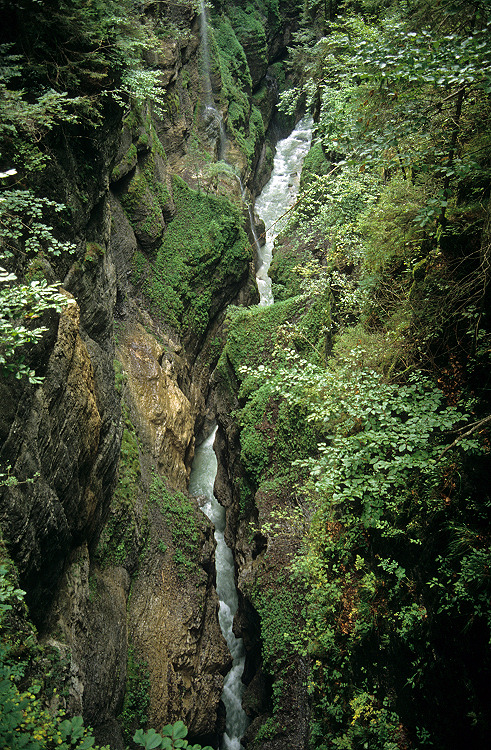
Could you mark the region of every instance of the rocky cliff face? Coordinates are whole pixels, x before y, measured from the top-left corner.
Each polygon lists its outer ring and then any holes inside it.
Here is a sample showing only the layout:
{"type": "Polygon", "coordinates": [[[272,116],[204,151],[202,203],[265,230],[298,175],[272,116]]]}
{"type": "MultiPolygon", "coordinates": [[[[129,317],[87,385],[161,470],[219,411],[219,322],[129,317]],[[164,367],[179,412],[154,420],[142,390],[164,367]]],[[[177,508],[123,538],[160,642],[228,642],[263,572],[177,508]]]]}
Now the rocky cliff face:
{"type": "MultiPolygon", "coordinates": [[[[47,358],[45,379],[42,387],[26,389],[15,406],[10,402],[4,411],[5,437],[3,452],[17,477],[23,479],[39,474],[32,484],[20,484],[3,491],[2,516],[3,533],[22,574],[33,618],[39,623],[43,621],[46,603],[53,595],[71,549],[83,542],[91,546],[95,544],[116,480],[120,438],[119,409],[112,378],[107,377],[108,372],[112,373],[112,352],[105,350],[80,329],[80,306],[75,302],[66,308],[55,323],[56,338],[47,358]]],[[[13,398],[5,387],[5,399],[13,398]]]]}
{"type": "Polygon", "coordinates": [[[272,119],[277,86],[268,66],[280,55],[288,38],[289,22],[277,23],[273,35],[256,37],[237,18],[221,22],[243,47],[251,83],[246,97],[238,80],[232,86],[223,37],[214,41],[213,92],[217,115],[210,124],[203,116],[198,17],[191,6],[169,7],[156,14],[146,7],[147,22],[158,25],[170,19],[180,33],[161,37],[158,48],[148,53],[148,62],[160,71],[163,105],[160,110],[135,105],[130,111],[110,112],[92,150],[75,147],[69,140],[53,144],[55,158],[45,181],[55,196],[71,205],[77,257],[46,266],[48,281],[58,277],[71,302],[60,315],[47,316],[48,332],[30,357],[44,380],[41,386],[1,383],[1,460],[21,482],[2,489],[0,516],[3,536],[18,570],[41,641],[58,649],[64,665],[59,678],[68,712],[80,714],[95,728],[98,738],[115,748],[123,745],[118,714],[129,731],[146,717],[155,727],[181,717],[196,737],[213,738],[220,724],[219,697],[230,658],[218,626],[211,526],[185,494],[196,438],[213,419],[209,378],[219,353],[225,307],[230,303],[245,304],[256,301],[252,252],[243,230],[237,180],[227,172],[216,177],[208,165],[218,155],[221,117],[229,139],[227,158],[253,191],[265,179],[272,156],[263,139],[272,119]],[[192,216],[201,256],[190,249],[183,265],[178,265],[191,243],[178,226],[184,203],[193,200],[203,216],[192,216]],[[145,686],[143,704],[138,705],[136,684],[145,686]],[[231,192],[235,208],[219,196],[231,192]],[[239,102],[243,114],[234,120],[239,102]],[[191,536],[178,537],[184,527],[191,536]]]}

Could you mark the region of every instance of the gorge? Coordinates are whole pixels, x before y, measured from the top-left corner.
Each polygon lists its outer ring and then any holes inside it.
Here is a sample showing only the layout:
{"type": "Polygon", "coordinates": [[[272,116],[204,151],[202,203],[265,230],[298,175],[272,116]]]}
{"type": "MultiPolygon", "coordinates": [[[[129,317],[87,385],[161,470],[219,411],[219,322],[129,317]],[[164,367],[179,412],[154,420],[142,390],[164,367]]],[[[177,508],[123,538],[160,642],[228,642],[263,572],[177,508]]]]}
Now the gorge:
{"type": "Polygon", "coordinates": [[[491,20],[486,2],[419,3],[378,0],[317,3],[276,0],[192,2],[87,0],[0,2],[0,590],[0,749],[211,747],[216,750],[485,748],[491,739],[490,662],[489,328],[491,20]]]}

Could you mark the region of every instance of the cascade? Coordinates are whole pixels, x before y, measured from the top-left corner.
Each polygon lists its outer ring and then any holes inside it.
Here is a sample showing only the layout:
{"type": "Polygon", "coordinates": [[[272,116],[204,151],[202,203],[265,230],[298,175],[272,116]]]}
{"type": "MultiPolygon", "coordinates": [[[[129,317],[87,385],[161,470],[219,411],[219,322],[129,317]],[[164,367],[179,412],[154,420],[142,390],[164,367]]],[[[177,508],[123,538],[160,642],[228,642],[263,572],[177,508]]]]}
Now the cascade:
{"type": "MultiPolygon", "coordinates": [[[[219,623],[233,659],[232,668],[225,678],[222,699],[226,709],[226,727],[220,746],[222,750],[241,750],[241,739],[248,725],[248,718],[242,708],[242,696],[244,688],[242,677],[245,660],[245,653],[242,639],[236,637],[233,631],[233,621],[238,605],[238,598],[235,583],[235,566],[232,552],[225,542],[224,536],[225,524],[225,510],[214,497],[213,490],[217,467],[217,462],[213,449],[213,444],[216,432],[217,427],[196,450],[190,478],[189,490],[192,495],[204,499],[201,508],[215,526],[216,553],[216,587],[219,600],[219,623]]],[[[262,305],[272,304],[273,300],[271,292],[271,281],[268,274],[274,240],[283,227],[282,217],[295,200],[299,185],[301,166],[310,145],[312,119],[307,117],[300,121],[294,131],[286,138],[278,143],[272,175],[255,204],[269,228],[266,235],[266,245],[261,249],[255,229],[252,205],[247,203],[251,228],[258,256],[258,270],[257,279],[262,305]]],[[[243,200],[245,203],[245,191],[238,176],[243,200]]]]}
{"type": "Polygon", "coordinates": [[[221,112],[214,106],[210,70],[211,72],[209,49],[207,19],[205,0],[200,0],[200,28],[203,74],[204,107],[203,118],[206,129],[210,131],[216,131],[218,135],[218,160],[225,160],[227,143],[225,129],[221,112]]]}
{"type": "Polygon", "coordinates": [[[233,632],[233,620],[238,604],[238,599],[235,584],[235,569],[233,555],[224,538],[225,522],[225,509],[218,503],[213,493],[214,482],[217,469],[217,462],[213,448],[213,444],[216,432],[216,428],[211,434],[196,450],[190,479],[189,490],[191,494],[204,499],[201,508],[215,526],[216,550],[215,554],[216,574],[216,587],[219,600],[219,623],[233,659],[232,668],[225,677],[222,699],[226,709],[226,726],[221,745],[222,750],[241,750],[240,739],[244,733],[248,723],[247,717],[241,706],[242,696],[244,687],[241,679],[245,660],[245,653],[242,639],[236,638],[233,632]]]}
{"type": "Polygon", "coordinates": [[[286,212],[295,202],[299,187],[301,168],[305,157],[310,147],[312,127],[312,116],[305,116],[297,125],[289,136],[278,142],[271,177],[256,200],[255,207],[258,214],[264,222],[267,229],[266,234],[266,243],[261,247],[256,243],[258,255],[258,268],[256,274],[256,279],[260,297],[260,305],[270,305],[274,302],[271,287],[271,280],[268,274],[275,239],[287,222],[286,212]]]}

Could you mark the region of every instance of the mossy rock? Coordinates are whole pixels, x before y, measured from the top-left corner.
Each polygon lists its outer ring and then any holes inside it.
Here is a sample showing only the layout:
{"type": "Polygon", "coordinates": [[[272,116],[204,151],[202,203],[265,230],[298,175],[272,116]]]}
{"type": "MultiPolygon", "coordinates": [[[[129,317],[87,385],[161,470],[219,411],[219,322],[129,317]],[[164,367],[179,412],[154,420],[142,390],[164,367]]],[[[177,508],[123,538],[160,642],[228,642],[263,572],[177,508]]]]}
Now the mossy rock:
{"type": "Polygon", "coordinates": [[[210,320],[237,294],[248,273],[249,264],[252,259],[252,250],[242,227],[243,219],[239,211],[230,201],[191,189],[182,179],[174,177],[172,187],[176,210],[175,217],[169,225],[150,271],[150,277],[144,291],[149,300],[155,315],[198,344],[206,332],[210,320]]]}
{"type": "Polygon", "coordinates": [[[145,175],[138,168],[129,183],[126,192],[121,196],[121,201],[138,241],[143,249],[147,251],[152,251],[156,249],[162,239],[166,224],[158,198],[152,191],[145,175]]]}
{"type": "Polygon", "coordinates": [[[234,31],[245,53],[247,60],[251,77],[252,87],[255,88],[264,76],[268,66],[268,49],[264,23],[257,11],[249,6],[245,9],[234,6],[228,11],[234,31]]]}
{"type": "Polygon", "coordinates": [[[137,161],[137,149],[135,144],[132,142],[128,149],[122,158],[114,167],[111,173],[110,181],[113,183],[118,181],[127,175],[136,167],[137,161]]]}

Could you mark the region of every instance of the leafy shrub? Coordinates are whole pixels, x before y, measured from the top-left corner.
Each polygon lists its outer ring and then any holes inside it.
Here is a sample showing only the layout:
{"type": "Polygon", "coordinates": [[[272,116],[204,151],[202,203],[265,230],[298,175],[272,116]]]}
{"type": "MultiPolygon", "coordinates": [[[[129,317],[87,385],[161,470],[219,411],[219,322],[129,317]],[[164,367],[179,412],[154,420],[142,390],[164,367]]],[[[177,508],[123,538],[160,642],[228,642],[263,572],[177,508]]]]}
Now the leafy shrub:
{"type": "Polygon", "coordinates": [[[177,748],[182,748],[188,750],[214,750],[209,746],[202,747],[198,744],[190,745],[186,738],[188,731],[182,721],[178,721],[174,724],[164,726],[159,734],[152,729],[145,732],[141,729],[136,732],[133,738],[134,742],[148,750],[177,750],[177,748]]]}

